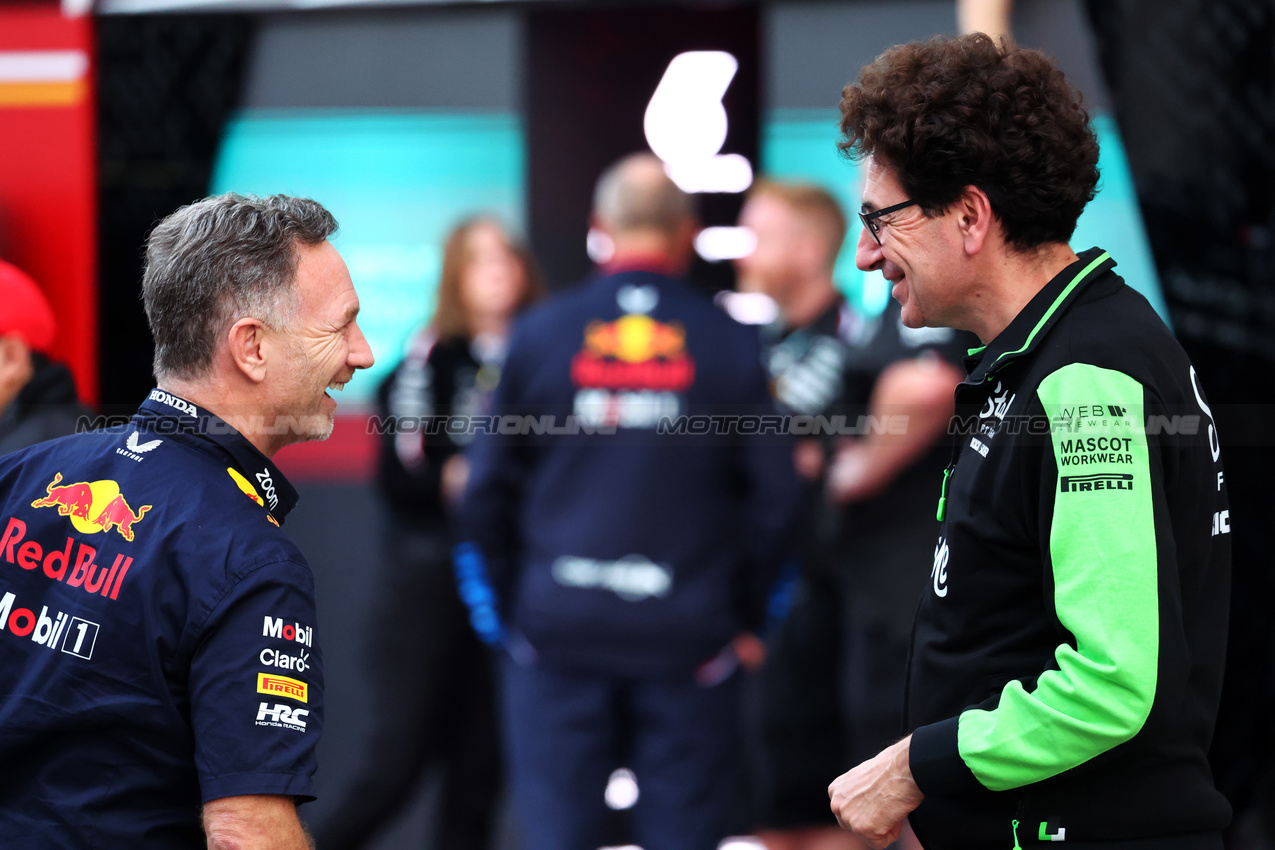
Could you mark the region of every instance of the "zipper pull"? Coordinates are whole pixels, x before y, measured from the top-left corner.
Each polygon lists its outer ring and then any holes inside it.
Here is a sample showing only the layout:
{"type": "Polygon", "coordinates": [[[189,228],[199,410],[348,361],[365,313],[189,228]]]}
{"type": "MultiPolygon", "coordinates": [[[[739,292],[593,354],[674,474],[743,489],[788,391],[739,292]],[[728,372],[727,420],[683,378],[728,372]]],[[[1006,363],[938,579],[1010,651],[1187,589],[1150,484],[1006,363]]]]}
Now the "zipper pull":
{"type": "Polygon", "coordinates": [[[952,472],[951,465],[944,470],[944,476],[942,484],[941,494],[936,513],[936,519],[940,522],[944,521],[946,513],[947,495],[948,480],[952,472]]]}
{"type": "Polygon", "coordinates": [[[1013,837],[1014,843],[1013,850],[1022,850],[1017,834],[1017,829],[1021,821],[1014,819],[1012,822],[1013,837]]]}

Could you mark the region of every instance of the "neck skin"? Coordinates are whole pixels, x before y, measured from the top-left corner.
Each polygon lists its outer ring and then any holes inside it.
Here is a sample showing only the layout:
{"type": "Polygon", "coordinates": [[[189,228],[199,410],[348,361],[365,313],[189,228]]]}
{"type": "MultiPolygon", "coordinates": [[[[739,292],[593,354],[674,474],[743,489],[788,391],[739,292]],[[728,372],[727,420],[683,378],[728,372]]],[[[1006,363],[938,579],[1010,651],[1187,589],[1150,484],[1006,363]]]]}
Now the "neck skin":
{"type": "Polygon", "coordinates": [[[510,318],[506,315],[499,313],[491,313],[487,314],[473,313],[469,318],[469,323],[471,338],[483,336],[495,337],[503,339],[507,336],[510,323],[510,318]]]}
{"type": "Polygon", "coordinates": [[[978,281],[966,303],[967,307],[957,327],[974,332],[985,345],[995,340],[1041,290],[1065,268],[1079,259],[1066,243],[1054,243],[1023,253],[1007,249],[979,254],[983,262],[977,264],[974,279],[978,281]]]}
{"type": "Polygon", "coordinates": [[[687,240],[655,230],[633,230],[616,233],[608,233],[613,242],[614,250],[612,257],[607,261],[606,266],[639,265],[656,261],[665,265],[673,275],[682,275],[689,269],[691,262],[691,247],[693,243],[693,232],[687,240]]]}
{"type": "Polygon", "coordinates": [[[270,434],[275,418],[273,407],[265,398],[257,398],[253,392],[237,391],[226,382],[211,380],[194,382],[171,378],[165,378],[158,383],[159,389],[191,402],[219,417],[233,427],[267,458],[273,459],[276,453],[289,442],[286,438],[287,434],[270,434]]]}
{"type": "Polygon", "coordinates": [[[834,286],[830,271],[818,277],[788,288],[781,294],[777,294],[775,299],[785,323],[791,327],[803,328],[812,324],[822,316],[840,297],[834,286]]]}

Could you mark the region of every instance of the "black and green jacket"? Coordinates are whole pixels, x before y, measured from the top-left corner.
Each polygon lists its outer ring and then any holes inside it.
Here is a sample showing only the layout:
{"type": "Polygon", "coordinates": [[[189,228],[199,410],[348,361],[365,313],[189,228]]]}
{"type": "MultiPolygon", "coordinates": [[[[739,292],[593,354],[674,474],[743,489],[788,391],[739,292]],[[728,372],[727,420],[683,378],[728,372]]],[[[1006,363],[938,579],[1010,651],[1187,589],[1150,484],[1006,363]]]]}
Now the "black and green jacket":
{"type": "Polygon", "coordinates": [[[912,732],[911,769],[926,799],[911,820],[926,849],[1031,847],[1055,842],[1086,847],[1141,840],[1157,848],[1211,847],[1230,816],[1229,806],[1213,785],[1206,759],[1219,699],[1227,629],[1230,558],[1229,516],[1217,434],[1208,405],[1189,359],[1145,299],[1114,274],[1111,256],[1094,248],[1052,280],[990,345],[970,353],[968,379],[957,388],[953,460],[945,475],[931,585],[919,607],[909,671],[906,722],[912,732]]]}

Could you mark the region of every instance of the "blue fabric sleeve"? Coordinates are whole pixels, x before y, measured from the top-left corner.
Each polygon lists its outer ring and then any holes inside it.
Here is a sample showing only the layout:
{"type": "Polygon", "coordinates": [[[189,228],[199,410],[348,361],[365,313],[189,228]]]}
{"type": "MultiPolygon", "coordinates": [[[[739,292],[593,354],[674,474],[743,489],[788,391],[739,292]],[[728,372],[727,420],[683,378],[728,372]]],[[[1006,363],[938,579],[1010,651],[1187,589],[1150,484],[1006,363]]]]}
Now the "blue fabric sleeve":
{"type": "Polygon", "coordinates": [[[191,722],[195,739],[195,758],[203,800],[254,794],[289,794],[306,800],[314,798],[315,752],[323,724],[323,664],[317,638],[313,578],[308,566],[290,561],[261,566],[240,579],[214,608],[202,630],[202,639],[192,661],[189,679],[191,722]]]}

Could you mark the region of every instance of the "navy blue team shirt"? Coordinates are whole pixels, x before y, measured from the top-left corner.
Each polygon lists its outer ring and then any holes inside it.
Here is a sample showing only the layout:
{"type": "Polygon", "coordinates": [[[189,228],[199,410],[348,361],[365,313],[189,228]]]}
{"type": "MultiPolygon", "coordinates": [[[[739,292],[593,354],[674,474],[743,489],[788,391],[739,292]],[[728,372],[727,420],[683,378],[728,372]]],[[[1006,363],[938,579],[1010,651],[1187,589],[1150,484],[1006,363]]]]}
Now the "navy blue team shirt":
{"type": "Polygon", "coordinates": [[[273,464],[225,421],[157,388],[126,427],[74,435],[0,457],[0,766],[0,845],[49,848],[202,848],[201,803],[226,796],[276,794],[311,800],[323,705],[322,659],[316,637],[313,577],[300,551],[280,527],[298,495],[273,464]]]}
{"type": "Polygon", "coordinates": [[[514,419],[477,436],[470,452],[471,474],[458,522],[457,572],[476,629],[488,641],[504,640],[520,656],[529,645],[544,666],[634,676],[681,678],[717,656],[741,630],[761,628],[790,542],[801,490],[791,460],[791,442],[769,393],[757,330],[736,323],[689,283],[651,271],[634,269],[601,276],[530,311],[516,323],[495,399],[496,412],[514,419]],[[508,434],[504,427],[525,416],[543,422],[546,416],[569,432],[508,434]]]}

